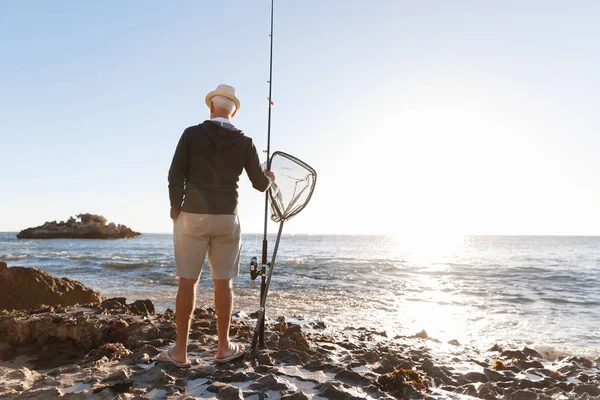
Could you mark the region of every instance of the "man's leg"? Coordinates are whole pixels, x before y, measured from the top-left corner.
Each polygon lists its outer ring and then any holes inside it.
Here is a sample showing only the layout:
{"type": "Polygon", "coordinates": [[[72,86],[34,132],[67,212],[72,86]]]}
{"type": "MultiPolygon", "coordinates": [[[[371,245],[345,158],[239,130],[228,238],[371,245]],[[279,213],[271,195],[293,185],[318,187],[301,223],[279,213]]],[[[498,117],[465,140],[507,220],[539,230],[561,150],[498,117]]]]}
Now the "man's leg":
{"type": "Polygon", "coordinates": [[[197,280],[183,278],[179,278],[179,286],[176,299],[176,319],[177,333],[176,344],[169,352],[170,356],[176,361],[182,363],[188,363],[187,352],[190,324],[196,301],[196,296],[197,280]]]}
{"type": "Polygon", "coordinates": [[[236,347],[232,345],[229,339],[229,333],[233,304],[233,294],[232,279],[214,279],[214,300],[217,316],[218,341],[217,358],[224,358],[229,356],[235,351],[236,347]]]}

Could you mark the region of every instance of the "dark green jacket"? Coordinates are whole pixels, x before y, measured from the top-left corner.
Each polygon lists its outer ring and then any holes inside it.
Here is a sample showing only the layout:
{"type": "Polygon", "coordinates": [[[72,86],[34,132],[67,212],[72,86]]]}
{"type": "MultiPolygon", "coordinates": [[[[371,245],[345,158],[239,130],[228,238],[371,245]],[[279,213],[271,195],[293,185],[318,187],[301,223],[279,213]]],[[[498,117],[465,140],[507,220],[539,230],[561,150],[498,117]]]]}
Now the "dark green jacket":
{"type": "Polygon", "coordinates": [[[255,189],[264,192],[269,186],[269,181],[262,169],[256,147],[250,137],[245,136],[241,130],[237,130],[233,125],[209,120],[198,125],[187,128],[183,133],[177,146],[168,175],[170,203],[171,207],[191,213],[208,214],[237,214],[239,175],[245,170],[255,189]]]}

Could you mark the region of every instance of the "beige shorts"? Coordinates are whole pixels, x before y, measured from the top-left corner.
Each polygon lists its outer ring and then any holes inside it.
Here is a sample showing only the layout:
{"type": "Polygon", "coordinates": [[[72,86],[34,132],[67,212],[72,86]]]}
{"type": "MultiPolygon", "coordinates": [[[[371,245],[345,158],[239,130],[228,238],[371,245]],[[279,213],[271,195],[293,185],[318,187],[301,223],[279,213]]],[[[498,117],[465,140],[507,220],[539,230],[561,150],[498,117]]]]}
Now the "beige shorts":
{"type": "Polygon", "coordinates": [[[238,215],[228,215],[195,214],[182,212],[175,222],[173,234],[174,248],[177,276],[194,280],[199,279],[204,263],[207,254],[212,279],[231,279],[239,276],[239,268],[241,248],[241,230],[238,215]]]}

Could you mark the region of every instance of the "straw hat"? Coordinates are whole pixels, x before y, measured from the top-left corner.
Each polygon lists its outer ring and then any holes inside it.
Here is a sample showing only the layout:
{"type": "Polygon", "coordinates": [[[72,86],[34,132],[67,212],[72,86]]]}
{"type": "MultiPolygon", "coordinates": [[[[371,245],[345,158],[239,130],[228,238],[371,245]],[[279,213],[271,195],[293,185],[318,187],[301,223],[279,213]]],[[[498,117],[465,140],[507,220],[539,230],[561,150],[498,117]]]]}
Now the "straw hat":
{"type": "Polygon", "coordinates": [[[219,84],[216,89],[208,93],[205,100],[208,107],[211,108],[211,101],[214,96],[222,96],[227,98],[233,101],[239,111],[240,106],[240,102],[236,95],[236,90],[231,86],[224,84],[219,84]]]}

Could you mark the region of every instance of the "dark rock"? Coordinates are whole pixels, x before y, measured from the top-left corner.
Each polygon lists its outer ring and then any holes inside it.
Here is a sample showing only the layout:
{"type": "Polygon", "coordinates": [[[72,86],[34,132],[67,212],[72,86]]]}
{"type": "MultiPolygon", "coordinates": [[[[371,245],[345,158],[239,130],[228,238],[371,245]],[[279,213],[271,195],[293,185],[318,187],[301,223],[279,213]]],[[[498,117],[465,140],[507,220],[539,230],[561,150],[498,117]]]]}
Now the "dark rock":
{"type": "Polygon", "coordinates": [[[421,365],[420,369],[428,373],[432,371],[435,366],[434,366],[433,362],[429,359],[425,359],[423,363],[421,365]]]}
{"type": "Polygon", "coordinates": [[[264,376],[253,382],[249,387],[250,389],[263,390],[285,390],[289,389],[288,385],[283,380],[271,373],[264,376]]]}
{"type": "Polygon", "coordinates": [[[310,326],[317,329],[326,329],[326,324],[322,321],[318,321],[316,322],[310,323],[310,326]]]}
{"type": "Polygon", "coordinates": [[[579,368],[593,368],[594,364],[592,361],[582,357],[569,357],[564,360],[565,363],[570,363],[575,366],[579,368]]]}
{"type": "Polygon", "coordinates": [[[474,372],[469,372],[463,375],[470,382],[479,382],[483,383],[488,382],[488,378],[484,373],[473,371],[474,372]]]}
{"type": "Polygon", "coordinates": [[[156,312],[155,308],[151,300],[145,299],[147,300],[138,300],[134,302],[128,306],[129,310],[135,315],[148,315],[155,314],[156,312]]]}
{"type": "Polygon", "coordinates": [[[600,396],[600,388],[598,385],[586,384],[579,384],[581,385],[577,385],[574,389],[574,392],[580,395],[582,395],[586,393],[593,396],[600,396]]]}
{"type": "MultiPolygon", "coordinates": [[[[377,362],[380,358],[379,354],[376,351],[370,350],[362,354],[361,357],[362,358],[369,363],[373,363],[377,362]]],[[[334,349],[331,350],[335,350],[335,347],[334,349]]]]}
{"type": "Polygon", "coordinates": [[[33,309],[42,306],[67,306],[79,304],[94,303],[100,302],[105,299],[103,295],[85,286],[79,282],[66,278],[56,278],[45,272],[35,268],[18,267],[0,268],[0,309],[33,309]]]}
{"type": "Polygon", "coordinates": [[[533,361],[527,360],[519,360],[516,366],[522,370],[527,370],[531,368],[544,368],[544,365],[540,362],[536,360],[531,360],[533,361]]]}
{"type": "Polygon", "coordinates": [[[488,382],[489,383],[484,383],[480,386],[478,391],[477,392],[477,397],[484,399],[488,399],[493,400],[497,399],[499,394],[497,392],[492,384],[488,382]]]}
{"type": "Polygon", "coordinates": [[[497,344],[496,343],[493,347],[488,350],[488,351],[495,352],[502,352],[503,350],[501,346],[497,344]]]}
{"type": "Polygon", "coordinates": [[[102,216],[91,214],[79,214],[80,222],[71,217],[66,223],[64,222],[56,223],[56,221],[48,222],[38,227],[25,229],[18,234],[16,238],[39,239],[69,238],[82,239],[110,239],[129,238],[139,236],[140,234],[121,224],[115,225],[114,223],[106,224],[107,220],[102,216]]]}
{"type": "Polygon", "coordinates": [[[436,366],[435,366],[427,373],[437,381],[435,382],[441,382],[447,385],[458,386],[458,384],[450,375],[447,371],[440,367],[436,366]]]}
{"type": "Polygon", "coordinates": [[[303,334],[299,325],[289,325],[282,334],[279,339],[278,344],[279,349],[294,349],[304,351],[310,350],[310,345],[307,340],[304,334],[303,334]]]}
{"type": "Polygon", "coordinates": [[[531,391],[525,389],[521,389],[512,393],[508,396],[504,397],[508,400],[537,400],[538,398],[537,394],[531,391]]]}
{"type": "Polygon", "coordinates": [[[461,345],[459,341],[455,339],[448,341],[448,344],[456,346],[460,346],[461,345]]]}
{"type": "Polygon", "coordinates": [[[515,359],[519,360],[526,359],[527,355],[522,351],[518,350],[505,350],[499,355],[502,357],[509,359],[515,359]]]}
{"type": "Polygon", "coordinates": [[[52,399],[61,397],[61,393],[59,389],[55,387],[45,388],[37,390],[31,391],[26,392],[28,393],[19,394],[17,399],[52,399]]]}
{"type": "Polygon", "coordinates": [[[540,353],[533,349],[525,347],[523,350],[523,353],[532,358],[544,359],[540,353]]]}
{"type": "Polygon", "coordinates": [[[125,348],[122,343],[105,343],[105,344],[93,350],[85,356],[85,362],[90,362],[98,360],[105,357],[110,361],[118,360],[130,354],[130,351],[125,348]]]}
{"type": "Polygon", "coordinates": [[[241,388],[236,387],[229,385],[227,385],[217,393],[217,399],[230,400],[243,400],[244,398],[241,388]]]}
{"type": "Polygon", "coordinates": [[[425,339],[430,338],[425,330],[423,330],[414,335],[414,337],[425,339]]]}
{"type": "Polygon", "coordinates": [[[0,261],[0,273],[3,270],[8,268],[8,266],[6,262],[2,261],[0,261]]]}
{"type": "MultiPolygon", "coordinates": [[[[273,365],[275,364],[273,359],[272,359],[268,353],[261,353],[257,355],[256,359],[259,364],[266,365],[273,365]]],[[[297,359],[299,360],[299,355],[297,359]]]]}
{"type": "Polygon", "coordinates": [[[373,382],[368,378],[354,371],[348,370],[343,370],[335,375],[335,379],[347,384],[351,386],[368,386],[373,382]]]}
{"type": "Polygon", "coordinates": [[[273,353],[272,354],[273,358],[280,362],[291,364],[300,364],[302,363],[302,359],[300,355],[299,354],[289,350],[281,350],[273,353]]]}
{"type": "MultiPolygon", "coordinates": [[[[455,393],[460,394],[476,397],[478,393],[477,389],[474,384],[467,384],[461,386],[454,391],[455,393]]],[[[445,388],[444,388],[444,389],[448,390],[445,388]]]]}
{"type": "Polygon", "coordinates": [[[362,397],[358,397],[354,395],[348,391],[340,384],[329,381],[329,382],[324,383],[316,385],[315,387],[318,391],[319,395],[331,400],[356,400],[363,399],[362,397]]]}
{"type": "Polygon", "coordinates": [[[581,373],[575,378],[584,383],[586,383],[590,381],[590,376],[584,373],[581,373]]]}
{"type": "Polygon", "coordinates": [[[499,372],[486,368],[484,368],[483,373],[487,376],[489,380],[493,382],[500,381],[512,381],[510,380],[514,379],[506,374],[503,374],[499,372]]]}
{"type": "Polygon", "coordinates": [[[393,372],[395,368],[396,368],[404,361],[392,354],[386,354],[379,362],[379,366],[372,368],[374,372],[382,374],[393,372]]]}
{"type": "Polygon", "coordinates": [[[283,395],[281,398],[281,400],[309,400],[309,397],[305,394],[303,392],[297,391],[290,394],[283,395]]]}
{"type": "Polygon", "coordinates": [[[122,381],[126,381],[130,379],[131,378],[131,374],[128,369],[124,369],[119,371],[118,371],[102,380],[103,383],[117,382],[122,381]]]}
{"type": "Polygon", "coordinates": [[[359,349],[359,346],[352,342],[348,341],[343,341],[345,342],[341,342],[335,343],[338,345],[348,350],[355,350],[359,349]]]}

